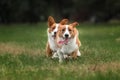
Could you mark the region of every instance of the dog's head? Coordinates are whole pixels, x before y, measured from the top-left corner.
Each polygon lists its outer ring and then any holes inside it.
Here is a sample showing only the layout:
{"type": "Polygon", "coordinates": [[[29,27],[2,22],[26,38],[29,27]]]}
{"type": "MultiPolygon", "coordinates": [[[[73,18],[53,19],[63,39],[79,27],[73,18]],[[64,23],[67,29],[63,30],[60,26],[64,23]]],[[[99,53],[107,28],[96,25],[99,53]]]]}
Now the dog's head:
{"type": "Polygon", "coordinates": [[[51,16],[49,16],[48,19],[48,31],[50,35],[51,33],[51,36],[55,38],[56,36],[57,30],[58,32],[58,28],[60,24],[63,25],[67,23],[68,21],[68,19],[64,19],[59,22],[61,23],[56,23],[53,17],[51,16]]]}
{"type": "Polygon", "coordinates": [[[78,33],[76,29],[76,26],[79,25],[78,22],[74,22],[74,23],[67,25],[60,25],[57,35],[57,37],[62,38],[63,42],[67,42],[71,39],[75,37],[78,33]]]}

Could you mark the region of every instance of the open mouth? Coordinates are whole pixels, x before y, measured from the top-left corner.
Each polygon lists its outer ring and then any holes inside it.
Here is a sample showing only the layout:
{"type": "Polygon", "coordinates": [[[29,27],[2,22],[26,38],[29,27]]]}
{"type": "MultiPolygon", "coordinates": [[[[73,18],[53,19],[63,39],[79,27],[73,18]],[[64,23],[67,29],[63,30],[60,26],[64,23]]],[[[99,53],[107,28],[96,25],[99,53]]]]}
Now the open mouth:
{"type": "Polygon", "coordinates": [[[57,37],[53,36],[54,39],[57,37]]]}
{"type": "Polygon", "coordinates": [[[56,35],[51,36],[54,37],[56,37],[56,35]]]}
{"type": "Polygon", "coordinates": [[[69,38],[65,38],[64,42],[66,42],[63,44],[68,44],[69,38]]]}
{"type": "Polygon", "coordinates": [[[63,38],[65,39],[58,42],[60,44],[66,44],[67,45],[69,41],[69,38],[63,38]]]}

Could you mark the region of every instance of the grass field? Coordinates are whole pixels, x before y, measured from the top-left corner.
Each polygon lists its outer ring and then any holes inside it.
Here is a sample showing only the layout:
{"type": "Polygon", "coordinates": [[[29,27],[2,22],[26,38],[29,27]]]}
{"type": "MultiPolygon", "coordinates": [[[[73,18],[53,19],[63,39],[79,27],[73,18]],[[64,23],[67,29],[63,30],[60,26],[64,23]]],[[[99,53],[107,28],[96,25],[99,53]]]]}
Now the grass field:
{"type": "Polygon", "coordinates": [[[64,63],[60,64],[59,65],[58,60],[53,60],[45,56],[45,49],[47,38],[47,36],[46,31],[47,27],[46,23],[42,23],[38,24],[31,24],[33,25],[28,24],[24,24],[4,25],[0,25],[0,80],[120,80],[120,25],[108,24],[86,24],[81,24],[81,25],[76,28],[78,28],[80,33],[79,37],[81,41],[82,45],[80,48],[80,50],[82,54],[77,60],[73,60],[65,61],[64,63]]]}

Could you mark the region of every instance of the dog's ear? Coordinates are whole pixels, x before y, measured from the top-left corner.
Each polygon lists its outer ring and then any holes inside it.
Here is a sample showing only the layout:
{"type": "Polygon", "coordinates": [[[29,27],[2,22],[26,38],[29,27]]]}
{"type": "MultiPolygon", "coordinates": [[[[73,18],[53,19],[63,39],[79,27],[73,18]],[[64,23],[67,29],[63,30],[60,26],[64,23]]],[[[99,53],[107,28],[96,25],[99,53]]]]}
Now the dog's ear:
{"type": "Polygon", "coordinates": [[[48,19],[48,27],[51,27],[55,22],[54,18],[51,16],[49,16],[48,19]]]}
{"type": "Polygon", "coordinates": [[[75,27],[79,25],[79,23],[77,22],[72,22],[74,23],[70,24],[71,26],[75,27]]]}
{"type": "Polygon", "coordinates": [[[63,25],[68,23],[68,19],[64,19],[60,21],[60,24],[63,25]]]}

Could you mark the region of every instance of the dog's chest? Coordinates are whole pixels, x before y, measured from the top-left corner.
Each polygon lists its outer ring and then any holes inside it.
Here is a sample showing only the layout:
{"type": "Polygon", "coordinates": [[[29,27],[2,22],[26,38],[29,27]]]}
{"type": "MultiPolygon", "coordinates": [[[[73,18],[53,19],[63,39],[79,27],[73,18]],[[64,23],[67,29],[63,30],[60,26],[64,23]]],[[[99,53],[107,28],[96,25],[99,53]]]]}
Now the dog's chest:
{"type": "Polygon", "coordinates": [[[50,45],[50,50],[51,48],[54,52],[55,51],[57,50],[57,46],[54,39],[53,38],[49,38],[48,41],[50,45]]]}
{"type": "Polygon", "coordinates": [[[62,53],[66,54],[70,54],[78,48],[78,46],[74,40],[71,40],[68,44],[64,44],[61,49],[62,53]]]}

